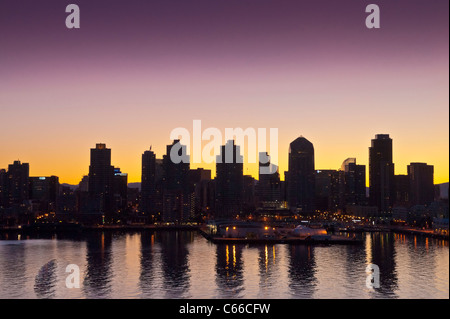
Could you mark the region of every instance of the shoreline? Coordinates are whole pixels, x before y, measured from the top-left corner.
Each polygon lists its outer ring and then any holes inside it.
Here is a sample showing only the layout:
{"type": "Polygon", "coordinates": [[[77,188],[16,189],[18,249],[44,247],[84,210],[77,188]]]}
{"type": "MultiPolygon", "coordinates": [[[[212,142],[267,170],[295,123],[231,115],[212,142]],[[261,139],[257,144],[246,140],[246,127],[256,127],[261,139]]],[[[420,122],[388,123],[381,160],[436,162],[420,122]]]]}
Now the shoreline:
{"type": "MultiPolygon", "coordinates": [[[[355,240],[344,237],[335,237],[328,240],[322,239],[307,240],[293,237],[283,238],[250,239],[244,238],[231,238],[215,237],[206,233],[201,229],[204,225],[145,225],[141,224],[129,225],[110,225],[92,226],[77,224],[70,225],[68,224],[42,224],[40,225],[0,227],[0,233],[32,233],[36,234],[43,233],[47,234],[51,232],[58,233],[69,233],[89,231],[181,231],[185,230],[198,232],[209,241],[219,243],[219,242],[248,243],[304,243],[308,242],[323,243],[347,243],[355,240]]],[[[390,232],[402,234],[408,234],[445,240],[449,241],[449,236],[434,233],[430,230],[417,229],[408,227],[391,226],[380,229],[348,230],[340,230],[335,233],[353,233],[376,232],[381,232],[385,233],[390,232]]]]}

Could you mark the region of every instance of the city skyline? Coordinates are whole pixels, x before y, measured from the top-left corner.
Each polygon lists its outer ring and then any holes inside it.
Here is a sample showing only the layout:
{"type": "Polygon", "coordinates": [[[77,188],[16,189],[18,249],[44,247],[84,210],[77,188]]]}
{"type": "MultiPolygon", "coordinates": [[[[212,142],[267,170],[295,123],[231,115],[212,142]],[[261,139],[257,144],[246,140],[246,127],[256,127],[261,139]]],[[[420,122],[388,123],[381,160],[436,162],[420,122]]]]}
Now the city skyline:
{"type": "MultiPolygon", "coordinates": [[[[140,178],[140,153],[151,145],[159,158],[164,153],[171,129],[178,127],[191,128],[193,119],[201,119],[205,127],[216,127],[222,131],[227,127],[279,127],[279,159],[280,173],[288,168],[288,143],[301,135],[307,137],[315,146],[317,169],[339,168],[344,158],[353,157],[368,168],[368,141],[378,133],[388,133],[394,140],[395,174],[406,174],[410,161],[433,163],[436,183],[449,182],[449,144],[448,1],[376,1],[381,9],[381,29],[371,31],[365,27],[365,2],[324,0],[311,2],[266,0],[254,2],[197,0],[195,7],[184,1],[166,1],[136,2],[125,6],[109,1],[77,1],[81,11],[81,29],[70,30],[65,27],[65,4],[55,1],[13,1],[5,0],[0,11],[0,37],[4,45],[0,55],[0,104],[3,121],[0,131],[0,167],[5,167],[14,160],[32,163],[30,174],[38,176],[58,175],[62,183],[76,184],[88,172],[89,148],[101,141],[114,150],[113,161],[129,174],[129,182],[138,182],[140,178]]],[[[244,173],[257,177],[257,164],[244,169],[244,173]]],[[[192,165],[214,170],[214,166],[192,165]]]]}
{"type": "MultiPolygon", "coordinates": [[[[87,172],[81,175],[70,182],[65,180],[59,175],[49,171],[45,174],[35,174],[33,170],[33,163],[19,158],[17,159],[12,159],[2,166],[0,164],[0,168],[6,168],[14,161],[19,161],[29,164],[30,176],[58,176],[62,184],[78,185],[82,181],[83,177],[88,175],[89,171],[85,169],[87,172]]],[[[342,169],[342,163],[349,158],[356,158],[359,164],[365,166],[366,178],[366,187],[369,187],[369,152],[370,147],[368,146],[367,159],[348,156],[345,158],[336,160],[340,164],[333,167],[323,167],[317,164],[318,160],[316,155],[314,159],[315,165],[315,170],[327,170],[329,169],[338,170],[342,169]]],[[[397,164],[394,157],[393,163],[395,163],[394,171],[394,175],[404,175],[408,173],[408,166],[413,163],[422,163],[429,164],[434,166],[434,184],[449,183],[448,179],[437,180],[436,175],[436,167],[435,163],[426,162],[413,159],[408,159],[404,169],[397,164]]],[[[248,155],[244,153],[243,174],[252,176],[255,180],[259,180],[259,162],[255,163],[248,163],[245,159],[248,155]]],[[[139,170],[137,178],[130,179],[130,173],[123,166],[119,165],[124,172],[128,175],[128,183],[141,183],[142,165],[140,157],[143,152],[149,151],[148,147],[135,156],[139,158],[139,170]]],[[[201,168],[211,170],[211,175],[214,179],[216,176],[216,162],[196,164],[192,163],[192,159],[190,159],[190,163],[191,169],[201,168]]],[[[284,170],[282,165],[278,165],[278,171],[280,175],[280,180],[284,181],[285,177],[283,173],[288,171],[287,164],[284,170]]],[[[154,149],[153,144],[150,147],[156,159],[162,160],[165,155],[165,153],[158,154],[154,149]]],[[[100,144],[107,146],[110,150],[114,149],[109,144],[101,142],[97,142],[96,145],[100,144]]],[[[110,152],[111,161],[118,163],[114,158],[114,152],[110,152]]],[[[87,162],[89,163],[89,152],[87,152],[87,162]]],[[[284,157],[283,152],[280,152],[280,158],[284,157]]],[[[381,135],[386,135],[384,134],[376,134],[376,136],[381,135]]],[[[245,148],[241,145],[238,145],[243,149],[245,148]]],[[[85,165],[89,169],[89,164],[85,165]]],[[[395,154],[395,150],[391,153],[395,154]]],[[[288,161],[289,156],[286,156],[288,161]]],[[[270,150],[268,153],[270,157],[270,150]]]]}

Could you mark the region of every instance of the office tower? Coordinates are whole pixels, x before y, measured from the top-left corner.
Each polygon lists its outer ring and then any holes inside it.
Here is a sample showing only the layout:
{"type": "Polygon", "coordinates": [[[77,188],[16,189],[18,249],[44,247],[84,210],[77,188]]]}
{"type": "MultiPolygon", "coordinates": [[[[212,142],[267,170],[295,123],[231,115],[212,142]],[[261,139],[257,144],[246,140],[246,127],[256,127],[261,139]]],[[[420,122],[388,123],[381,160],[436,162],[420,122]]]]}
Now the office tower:
{"type": "Polygon", "coordinates": [[[146,216],[150,216],[156,213],[156,208],[156,156],[154,152],[149,150],[142,153],[142,160],[141,183],[141,188],[140,211],[146,216]]]}
{"type": "Polygon", "coordinates": [[[192,215],[198,218],[208,215],[208,210],[211,205],[209,202],[209,189],[211,181],[211,170],[207,170],[202,168],[198,168],[194,170],[190,170],[190,185],[192,196],[191,211],[191,215],[192,215]]]}
{"type": "Polygon", "coordinates": [[[5,208],[6,208],[7,204],[8,200],[7,202],[7,173],[5,169],[0,169],[0,209],[5,208]]]}
{"type": "Polygon", "coordinates": [[[409,201],[410,193],[410,185],[409,176],[407,175],[395,175],[394,177],[395,191],[395,206],[408,207],[410,206],[410,199],[409,201]]]}
{"type": "Polygon", "coordinates": [[[392,146],[392,140],[388,134],[378,134],[375,138],[371,140],[371,147],[369,147],[369,197],[370,205],[377,206],[380,213],[387,213],[391,211],[395,195],[394,182],[394,168],[392,146]]]}
{"type": "Polygon", "coordinates": [[[180,144],[180,140],[174,140],[173,144],[167,146],[166,153],[163,157],[163,167],[164,171],[163,180],[163,213],[162,220],[168,222],[184,222],[188,220],[191,212],[190,208],[191,200],[191,196],[189,186],[189,176],[190,164],[186,146],[180,144]],[[177,154],[179,157],[185,159],[178,163],[170,157],[173,146],[178,149],[177,154]]]}
{"type": "Polygon", "coordinates": [[[343,186],[343,200],[341,200],[341,204],[348,205],[363,205],[367,204],[366,195],[366,169],[365,165],[360,165],[356,164],[356,158],[348,158],[341,164],[341,172],[343,172],[342,178],[343,186]]]}
{"type": "Polygon", "coordinates": [[[407,167],[408,174],[410,186],[410,199],[411,205],[427,205],[431,204],[434,200],[434,166],[423,163],[411,163],[407,167]]]}
{"type": "Polygon", "coordinates": [[[256,189],[257,205],[259,207],[267,207],[278,208],[281,204],[281,187],[280,178],[278,170],[278,167],[270,162],[270,157],[267,152],[259,152],[259,179],[257,183],[256,189]],[[264,173],[270,171],[270,172],[275,172],[270,174],[264,173]]]}
{"type": "Polygon", "coordinates": [[[255,212],[256,206],[256,184],[257,182],[253,176],[249,175],[244,175],[243,177],[243,181],[242,204],[242,211],[243,215],[250,215],[255,212]]]}
{"type": "Polygon", "coordinates": [[[303,137],[300,137],[290,143],[289,153],[288,178],[287,184],[288,190],[288,203],[291,210],[298,212],[301,214],[312,214],[314,211],[315,187],[314,162],[314,149],[313,144],[303,137]]]}
{"type": "Polygon", "coordinates": [[[8,206],[19,205],[23,205],[25,201],[29,199],[29,163],[22,163],[19,161],[14,161],[14,163],[8,166],[7,177],[7,198],[8,206]]]}
{"type": "Polygon", "coordinates": [[[340,176],[342,172],[335,170],[316,170],[315,175],[315,209],[324,212],[335,212],[341,207],[340,203],[341,195],[341,185],[340,176]]]}
{"type": "Polygon", "coordinates": [[[56,211],[56,203],[59,192],[60,185],[59,184],[59,178],[56,176],[52,176],[48,177],[29,177],[30,193],[30,199],[37,202],[39,206],[39,212],[45,212],[56,211]]]}
{"type": "Polygon", "coordinates": [[[89,172],[89,195],[92,202],[89,209],[91,213],[103,214],[112,214],[113,208],[113,189],[114,168],[111,164],[111,149],[106,148],[105,144],[96,144],[96,148],[91,149],[89,172]]]}
{"type": "Polygon", "coordinates": [[[243,205],[243,158],[240,153],[240,147],[235,144],[234,140],[229,140],[225,145],[221,146],[220,154],[216,158],[216,176],[215,181],[216,192],[215,219],[232,219],[242,213],[243,205]]]}
{"type": "Polygon", "coordinates": [[[126,211],[128,203],[127,199],[128,191],[128,175],[121,172],[120,168],[114,168],[113,187],[113,212],[123,213],[126,211]]]}
{"type": "MultiPolygon", "coordinates": [[[[79,219],[77,215],[79,208],[81,212],[81,209],[80,205],[82,201],[80,197],[84,196],[85,197],[87,196],[87,192],[74,191],[74,190],[67,186],[62,186],[61,184],[59,194],[57,200],[56,211],[59,216],[65,216],[69,220],[73,218],[79,219]]],[[[87,200],[84,200],[83,203],[87,203],[87,200]]]]}

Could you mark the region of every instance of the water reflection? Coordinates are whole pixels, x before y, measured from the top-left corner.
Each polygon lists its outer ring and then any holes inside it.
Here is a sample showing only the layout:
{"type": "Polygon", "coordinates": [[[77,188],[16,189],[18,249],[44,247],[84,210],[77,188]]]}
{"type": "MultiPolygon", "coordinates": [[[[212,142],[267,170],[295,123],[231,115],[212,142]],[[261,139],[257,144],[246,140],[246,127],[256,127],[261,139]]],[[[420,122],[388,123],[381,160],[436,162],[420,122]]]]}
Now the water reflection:
{"type": "Polygon", "coordinates": [[[0,283],[1,290],[7,294],[7,295],[2,298],[21,298],[25,287],[27,277],[26,274],[26,246],[22,245],[20,241],[13,241],[9,242],[1,242],[2,244],[0,247],[1,251],[0,256],[0,283]]]}
{"type": "Polygon", "coordinates": [[[394,242],[394,233],[377,233],[379,232],[369,234],[371,243],[370,248],[370,263],[378,265],[380,272],[380,288],[375,288],[372,292],[372,297],[377,298],[381,297],[384,298],[396,298],[397,296],[395,292],[398,287],[398,278],[396,268],[396,252],[394,242]]]}
{"type": "Polygon", "coordinates": [[[260,281],[259,285],[260,289],[260,298],[278,298],[277,293],[280,293],[275,290],[276,286],[276,282],[279,274],[279,269],[277,261],[277,257],[280,255],[279,250],[280,246],[272,245],[258,246],[259,252],[258,260],[260,281]]]}
{"type": "Polygon", "coordinates": [[[43,265],[36,276],[35,281],[34,290],[38,298],[45,299],[53,298],[55,294],[55,288],[57,280],[56,272],[57,266],[57,261],[54,259],[43,265]]]}
{"type": "Polygon", "coordinates": [[[156,240],[161,246],[161,268],[164,279],[163,288],[166,294],[165,298],[180,298],[187,297],[186,295],[189,290],[189,275],[188,256],[189,252],[186,246],[193,241],[193,232],[183,232],[169,231],[167,232],[161,232],[157,233],[156,240]]]}
{"type": "Polygon", "coordinates": [[[152,232],[142,232],[140,238],[141,242],[140,261],[140,271],[139,284],[142,294],[142,298],[152,298],[154,291],[153,285],[154,279],[154,269],[153,269],[155,250],[155,234],[152,232]]]}
{"type": "Polygon", "coordinates": [[[243,246],[241,245],[218,244],[216,248],[216,282],[220,294],[219,298],[239,298],[244,289],[243,270],[242,254],[243,246]]]}
{"type": "Polygon", "coordinates": [[[207,298],[211,297],[222,298],[448,298],[449,260],[448,242],[419,236],[384,233],[363,234],[366,242],[362,245],[346,246],[340,245],[318,246],[296,245],[241,245],[211,244],[194,231],[145,231],[133,233],[90,231],[71,238],[68,234],[63,240],[60,236],[51,240],[22,236],[1,234],[5,240],[0,240],[0,298],[207,298]],[[65,284],[65,266],[73,263],[79,265],[81,272],[81,289],[66,289],[65,284]],[[380,269],[380,288],[370,290],[366,286],[366,264],[377,264],[380,269]]]}
{"type": "Polygon", "coordinates": [[[312,298],[317,284],[317,279],[315,278],[316,268],[314,256],[314,247],[307,245],[294,245],[289,247],[289,280],[290,278],[289,286],[291,295],[296,298],[312,298]]]}
{"type": "Polygon", "coordinates": [[[86,254],[87,268],[83,286],[83,290],[87,298],[107,298],[111,292],[111,283],[113,276],[111,268],[112,264],[112,254],[111,250],[112,240],[112,234],[109,232],[94,232],[86,236],[86,254]]]}

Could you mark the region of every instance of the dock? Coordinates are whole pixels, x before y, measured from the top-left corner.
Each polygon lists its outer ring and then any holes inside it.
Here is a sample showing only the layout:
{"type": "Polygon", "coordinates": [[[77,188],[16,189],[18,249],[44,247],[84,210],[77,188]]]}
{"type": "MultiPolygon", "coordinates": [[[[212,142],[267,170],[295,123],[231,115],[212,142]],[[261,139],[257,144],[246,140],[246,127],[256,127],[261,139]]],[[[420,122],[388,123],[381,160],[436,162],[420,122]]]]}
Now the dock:
{"type": "Polygon", "coordinates": [[[320,238],[306,238],[294,237],[272,238],[242,238],[224,237],[211,235],[200,229],[199,228],[199,233],[209,241],[216,244],[259,244],[263,245],[268,244],[280,244],[303,245],[330,245],[334,244],[345,245],[359,245],[364,243],[363,239],[357,238],[352,238],[336,235],[332,235],[328,237],[320,238]]]}

